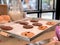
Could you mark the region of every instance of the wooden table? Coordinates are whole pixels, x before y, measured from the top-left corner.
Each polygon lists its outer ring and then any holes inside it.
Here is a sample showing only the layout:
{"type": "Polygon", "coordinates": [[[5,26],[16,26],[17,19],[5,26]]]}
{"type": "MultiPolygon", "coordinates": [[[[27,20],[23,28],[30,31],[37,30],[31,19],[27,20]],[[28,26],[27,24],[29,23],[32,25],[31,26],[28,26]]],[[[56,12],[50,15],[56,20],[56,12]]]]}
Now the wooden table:
{"type": "MultiPolygon", "coordinates": [[[[9,37],[11,38],[0,36],[0,40],[2,40],[0,43],[0,45],[25,45],[26,43],[30,43],[29,42],[19,39],[13,38],[9,37]]],[[[51,31],[47,32],[41,35],[32,41],[30,42],[33,42],[34,44],[34,42],[42,40],[51,38],[55,36],[55,31],[51,31]]]]}

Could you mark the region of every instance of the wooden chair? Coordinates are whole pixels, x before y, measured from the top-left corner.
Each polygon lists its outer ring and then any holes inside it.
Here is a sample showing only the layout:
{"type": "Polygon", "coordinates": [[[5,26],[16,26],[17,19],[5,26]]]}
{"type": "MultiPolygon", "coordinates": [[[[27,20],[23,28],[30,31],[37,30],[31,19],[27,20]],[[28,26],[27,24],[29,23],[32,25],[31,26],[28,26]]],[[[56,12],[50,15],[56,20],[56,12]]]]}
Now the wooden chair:
{"type": "Polygon", "coordinates": [[[8,10],[7,5],[0,4],[0,15],[7,15],[8,14],[8,10]]]}

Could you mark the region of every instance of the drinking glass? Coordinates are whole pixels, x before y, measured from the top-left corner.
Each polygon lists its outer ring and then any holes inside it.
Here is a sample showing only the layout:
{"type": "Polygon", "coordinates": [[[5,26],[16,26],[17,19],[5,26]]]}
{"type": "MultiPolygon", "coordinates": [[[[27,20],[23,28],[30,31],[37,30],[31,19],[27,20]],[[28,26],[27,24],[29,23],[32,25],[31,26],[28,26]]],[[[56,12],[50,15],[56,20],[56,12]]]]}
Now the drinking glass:
{"type": "Polygon", "coordinates": [[[24,13],[23,8],[21,2],[21,0],[11,0],[9,3],[9,12],[8,13],[13,21],[23,19],[25,14],[24,13]]]}

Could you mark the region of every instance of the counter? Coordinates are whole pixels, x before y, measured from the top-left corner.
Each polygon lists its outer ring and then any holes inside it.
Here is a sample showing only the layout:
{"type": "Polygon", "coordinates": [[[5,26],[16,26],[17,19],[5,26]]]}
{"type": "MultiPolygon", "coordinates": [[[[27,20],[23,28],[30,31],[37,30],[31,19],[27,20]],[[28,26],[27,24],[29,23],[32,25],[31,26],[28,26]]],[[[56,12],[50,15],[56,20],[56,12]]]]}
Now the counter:
{"type": "MultiPolygon", "coordinates": [[[[7,38],[9,37],[4,37],[0,35],[0,40],[3,40],[1,41],[0,41],[0,45],[25,45],[26,43],[30,43],[29,42],[19,39],[18,39],[11,37],[7,38]]],[[[46,39],[51,38],[55,36],[55,30],[54,30],[47,32],[41,35],[32,41],[30,42],[33,42],[34,44],[34,42],[46,39]]]]}
{"type": "MultiPolygon", "coordinates": [[[[27,45],[25,44],[29,43],[31,42],[24,41],[24,40],[11,37],[5,37],[0,35],[0,41],[1,39],[0,44],[1,45],[27,45]]],[[[51,38],[55,36],[55,30],[52,30],[48,31],[42,34],[38,37],[31,41],[32,43],[43,40],[51,38]]],[[[55,21],[57,21],[56,19],[55,21]]],[[[50,20],[49,19],[49,21],[50,21],[50,20]]],[[[60,45],[60,42],[59,43],[60,45]]]]}

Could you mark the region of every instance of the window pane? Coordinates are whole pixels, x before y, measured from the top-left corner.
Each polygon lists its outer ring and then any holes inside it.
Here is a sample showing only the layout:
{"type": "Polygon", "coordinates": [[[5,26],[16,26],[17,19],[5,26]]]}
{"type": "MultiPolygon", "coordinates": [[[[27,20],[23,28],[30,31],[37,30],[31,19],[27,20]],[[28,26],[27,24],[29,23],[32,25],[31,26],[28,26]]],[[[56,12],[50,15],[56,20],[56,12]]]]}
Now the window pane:
{"type": "Polygon", "coordinates": [[[42,9],[45,10],[50,10],[48,9],[52,10],[53,8],[53,0],[42,0],[42,9]]]}
{"type": "Polygon", "coordinates": [[[41,11],[42,5],[42,0],[39,0],[39,8],[41,11]]]}
{"type": "Polygon", "coordinates": [[[38,0],[21,0],[22,2],[22,3],[24,10],[37,10],[37,3],[36,5],[37,1],[38,0]]]}
{"type": "Polygon", "coordinates": [[[55,10],[56,8],[56,0],[55,1],[55,10]]]}
{"type": "Polygon", "coordinates": [[[56,17],[56,12],[54,12],[54,20],[56,17]]]}
{"type": "Polygon", "coordinates": [[[51,12],[47,12],[49,13],[42,13],[41,18],[48,19],[52,19],[53,13],[51,12]]]}
{"type": "Polygon", "coordinates": [[[26,14],[26,17],[35,18],[37,18],[37,13],[33,13],[35,14],[26,14]]]}

